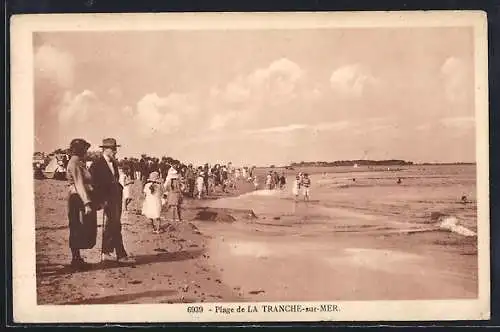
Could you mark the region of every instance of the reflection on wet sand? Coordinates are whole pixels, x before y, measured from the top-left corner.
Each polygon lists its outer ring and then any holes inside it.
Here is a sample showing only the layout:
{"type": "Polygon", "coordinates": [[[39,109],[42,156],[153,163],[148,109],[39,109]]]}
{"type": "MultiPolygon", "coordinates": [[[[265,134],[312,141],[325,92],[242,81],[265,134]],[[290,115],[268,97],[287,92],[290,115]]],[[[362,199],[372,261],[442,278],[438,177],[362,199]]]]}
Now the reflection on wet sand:
{"type": "Polygon", "coordinates": [[[356,183],[343,183],[337,178],[313,177],[312,201],[294,200],[288,191],[272,190],[259,190],[236,197],[224,198],[205,204],[215,210],[251,209],[257,217],[251,221],[239,219],[231,224],[197,222],[199,229],[212,237],[210,248],[213,263],[224,268],[223,279],[233,286],[238,286],[245,290],[261,288],[266,291],[246,297],[260,301],[283,300],[369,300],[469,298],[477,296],[477,256],[477,252],[475,204],[461,205],[454,202],[457,190],[473,192],[474,188],[467,180],[457,181],[455,177],[445,176],[414,179],[406,176],[404,184],[380,176],[375,178],[379,185],[373,185],[373,179],[364,178],[358,174],[356,183]],[[431,213],[439,210],[445,215],[454,215],[452,221],[469,232],[460,233],[441,219],[431,218],[431,213]],[[429,186],[427,182],[441,181],[441,188],[429,186]]]}

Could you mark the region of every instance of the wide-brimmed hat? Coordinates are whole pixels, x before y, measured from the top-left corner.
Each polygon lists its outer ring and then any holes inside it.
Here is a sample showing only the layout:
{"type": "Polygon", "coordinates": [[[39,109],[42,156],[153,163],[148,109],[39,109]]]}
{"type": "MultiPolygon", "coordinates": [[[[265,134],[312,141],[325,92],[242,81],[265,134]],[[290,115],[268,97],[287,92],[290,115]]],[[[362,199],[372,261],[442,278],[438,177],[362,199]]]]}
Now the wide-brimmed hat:
{"type": "Polygon", "coordinates": [[[71,153],[77,153],[79,152],[88,150],[88,149],[91,145],[90,143],[83,139],[79,138],[75,138],[70,142],[70,146],[69,149],[71,153]]]}
{"type": "Polygon", "coordinates": [[[160,180],[160,176],[158,172],[156,171],[154,171],[149,174],[148,181],[150,181],[159,182],[160,180]]]}
{"type": "Polygon", "coordinates": [[[112,138],[104,138],[103,141],[102,145],[99,146],[102,148],[113,148],[120,147],[120,145],[117,145],[116,139],[112,138]]]}

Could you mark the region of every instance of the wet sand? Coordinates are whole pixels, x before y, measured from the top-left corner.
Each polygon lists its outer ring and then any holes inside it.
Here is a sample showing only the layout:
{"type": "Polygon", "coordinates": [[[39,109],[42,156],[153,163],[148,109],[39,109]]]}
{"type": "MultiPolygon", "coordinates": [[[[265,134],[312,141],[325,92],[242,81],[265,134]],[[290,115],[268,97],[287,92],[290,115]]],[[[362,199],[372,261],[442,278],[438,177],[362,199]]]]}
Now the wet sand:
{"type": "MultiPolygon", "coordinates": [[[[164,234],[153,235],[149,222],[138,214],[142,202],[137,198],[131,205],[132,211],[122,218],[124,239],[127,250],[137,258],[136,266],[121,266],[114,263],[99,263],[101,231],[95,248],[83,251],[85,258],[93,264],[90,271],[73,273],[69,268],[70,254],[67,246],[68,236],[64,182],[49,180],[35,180],[38,304],[146,303],[323,300],[395,300],[477,298],[477,239],[437,229],[435,225],[422,221],[432,210],[418,209],[422,216],[414,216],[416,210],[402,208],[399,214],[389,214],[379,209],[369,195],[361,196],[355,205],[349,190],[337,190],[328,201],[323,191],[314,189],[312,201],[295,203],[288,192],[250,192],[251,184],[242,182],[236,192],[205,200],[186,200],[183,224],[170,225],[164,234]]],[[[138,197],[139,186],[135,184],[133,194],[138,197]]],[[[321,183],[321,178],[315,177],[313,183],[321,183]]],[[[354,188],[357,196],[364,189],[354,188]]]]}

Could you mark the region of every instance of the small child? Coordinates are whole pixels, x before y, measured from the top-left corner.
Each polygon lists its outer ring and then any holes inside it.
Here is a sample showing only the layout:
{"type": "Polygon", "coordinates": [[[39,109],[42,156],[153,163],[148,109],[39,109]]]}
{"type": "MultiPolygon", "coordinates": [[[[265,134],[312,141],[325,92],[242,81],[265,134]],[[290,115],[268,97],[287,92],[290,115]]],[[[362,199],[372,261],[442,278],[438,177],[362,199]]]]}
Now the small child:
{"type": "Polygon", "coordinates": [[[161,229],[161,221],[160,216],[162,205],[163,188],[160,177],[158,172],[155,171],[150,173],[149,177],[145,184],[143,191],[145,195],[145,199],[143,203],[142,212],[143,215],[150,219],[153,227],[153,231],[155,234],[159,234],[161,229]]]}
{"type": "Polygon", "coordinates": [[[179,180],[177,176],[173,176],[171,180],[170,184],[168,188],[167,205],[167,211],[172,208],[172,216],[173,218],[172,220],[174,223],[177,216],[180,222],[182,222],[181,211],[182,198],[182,194],[179,180]]]}
{"type": "Polygon", "coordinates": [[[296,200],[297,202],[300,189],[300,176],[297,175],[294,181],[292,189],[292,192],[295,198],[295,202],[296,200]]]}
{"type": "Polygon", "coordinates": [[[123,208],[124,211],[128,211],[128,206],[132,200],[131,195],[131,188],[134,182],[132,179],[130,172],[130,169],[126,168],[119,170],[119,181],[123,188],[122,196],[123,208]]]}
{"type": "Polygon", "coordinates": [[[255,174],[253,182],[254,186],[254,189],[257,190],[258,190],[259,184],[257,176],[255,174]]]}
{"type": "Polygon", "coordinates": [[[304,200],[309,201],[310,189],[311,181],[307,173],[304,173],[302,181],[302,185],[304,189],[303,188],[304,194],[304,200]]]}

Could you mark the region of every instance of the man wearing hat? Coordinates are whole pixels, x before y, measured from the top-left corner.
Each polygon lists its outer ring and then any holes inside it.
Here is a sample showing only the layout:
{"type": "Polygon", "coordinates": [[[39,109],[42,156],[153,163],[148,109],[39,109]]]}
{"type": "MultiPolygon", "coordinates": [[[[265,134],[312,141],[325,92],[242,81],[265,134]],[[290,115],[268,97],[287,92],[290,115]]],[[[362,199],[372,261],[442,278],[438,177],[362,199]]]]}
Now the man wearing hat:
{"type": "Polygon", "coordinates": [[[113,260],[112,253],[115,252],[117,260],[122,262],[131,263],[135,261],[128,256],[124,246],[121,231],[122,195],[123,188],[119,181],[119,175],[116,155],[118,146],[114,138],[105,138],[101,146],[102,150],[102,154],[93,164],[90,170],[93,180],[96,199],[104,210],[104,213],[106,221],[103,233],[102,250],[103,260],[113,260]]]}

